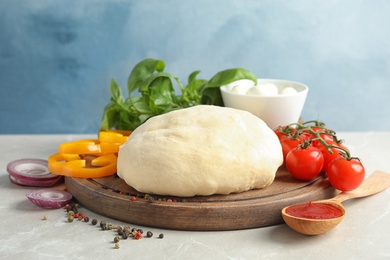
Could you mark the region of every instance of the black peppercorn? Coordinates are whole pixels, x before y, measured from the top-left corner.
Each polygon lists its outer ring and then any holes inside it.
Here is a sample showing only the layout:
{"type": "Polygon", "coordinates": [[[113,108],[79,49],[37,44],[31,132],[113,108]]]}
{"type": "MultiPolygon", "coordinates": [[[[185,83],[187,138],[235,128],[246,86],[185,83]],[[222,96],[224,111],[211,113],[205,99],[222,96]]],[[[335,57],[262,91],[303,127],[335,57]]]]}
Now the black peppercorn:
{"type": "Polygon", "coordinates": [[[159,234],[159,238],[161,239],[164,238],[164,234],[160,233],[162,234],[159,234]]]}
{"type": "Polygon", "coordinates": [[[123,239],[127,239],[128,238],[128,234],[125,232],[123,232],[122,237],[123,239]]]}
{"type": "Polygon", "coordinates": [[[153,233],[151,231],[147,231],[147,237],[149,237],[149,238],[153,236],[153,233]]]}
{"type": "Polygon", "coordinates": [[[89,217],[86,216],[84,219],[84,222],[89,222],[89,217]]]}
{"type": "Polygon", "coordinates": [[[121,240],[120,239],[117,235],[115,238],[114,236],[114,242],[117,243],[121,240]]]}
{"type": "Polygon", "coordinates": [[[93,219],[91,223],[93,224],[91,225],[96,225],[98,221],[95,219],[93,219]]]}
{"type": "Polygon", "coordinates": [[[103,228],[105,225],[106,227],[106,222],[105,221],[101,221],[100,223],[100,227],[103,228]]]}

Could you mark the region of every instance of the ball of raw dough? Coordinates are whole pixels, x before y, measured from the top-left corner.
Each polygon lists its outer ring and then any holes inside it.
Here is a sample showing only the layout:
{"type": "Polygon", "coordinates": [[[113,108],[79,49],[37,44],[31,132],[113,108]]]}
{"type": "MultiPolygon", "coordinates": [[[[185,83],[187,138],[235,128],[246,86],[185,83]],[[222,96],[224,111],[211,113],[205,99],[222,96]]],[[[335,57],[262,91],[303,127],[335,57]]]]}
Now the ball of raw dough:
{"type": "Polygon", "coordinates": [[[186,197],[198,195],[226,194],[242,192],[252,189],[263,188],[271,184],[274,180],[276,171],[283,162],[283,157],[280,143],[275,133],[260,119],[248,112],[230,108],[216,106],[201,105],[178,110],[151,118],[132,132],[128,140],[120,149],[118,156],[117,174],[128,184],[140,192],[154,194],[186,197]]]}

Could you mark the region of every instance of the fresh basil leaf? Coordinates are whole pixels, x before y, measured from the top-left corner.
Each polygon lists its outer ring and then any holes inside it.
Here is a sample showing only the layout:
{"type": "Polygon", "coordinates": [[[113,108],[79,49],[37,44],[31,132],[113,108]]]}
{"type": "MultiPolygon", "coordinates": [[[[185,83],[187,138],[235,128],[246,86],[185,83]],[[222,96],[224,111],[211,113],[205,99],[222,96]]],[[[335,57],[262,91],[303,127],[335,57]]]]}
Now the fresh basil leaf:
{"type": "Polygon", "coordinates": [[[181,104],[183,107],[187,107],[200,104],[201,95],[199,91],[199,90],[207,81],[208,80],[200,79],[196,79],[197,76],[200,72],[200,70],[191,73],[188,78],[188,83],[186,87],[185,88],[181,88],[182,93],[181,100],[182,98],[181,104]]]}
{"type": "Polygon", "coordinates": [[[169,111],[179,108],[176,95],[175,96],[175,91],[171,79],[172,75],[166,73],[160,72],[160,73],[153,75],[150,79],[148,83],[149,95],[149,105],[152,112],[156,114],[160,114],[169,111]]]}
{"type": "Polygon", "coordinates": [[[104,110],[103,117],[100,128],[100,130],[105,131],[114,128],[119,118],[118,107],[118,105],[114,103],[110,102],[105,108],[104,110]]]}
{"type": "Polygon", "coordinates": [[[165,62],[162,60],[157,60],[149,58],[143,60],[137,64],[136,65],[131,72],[128,78],[127,86],[129,95],[136,89],[138,89],[142,86],[144,81],[145,81],[157,71],[157,72],[161,72],[164,70],[165,66],[165,62]]]}
{"type": "Polygon", "coordinates": [[[248,70],[241,68],[232,68],[234,69],[229,69],[221,71],[214,75],[207,83],[205,87],[206,88],[220,87],[241,79],[247,79],[251,80],[256,83],[257,82],[257,78],[253,73],[248,70]]]}
{"type": "Polygon", "coordinates": [[[115,80],[113,78],[110,83],[110,91],[111,97],[113,101],[119,104],[122,104],[124,101],[124,99],[122,95],[121,90],[119,86],[115,80]]]}

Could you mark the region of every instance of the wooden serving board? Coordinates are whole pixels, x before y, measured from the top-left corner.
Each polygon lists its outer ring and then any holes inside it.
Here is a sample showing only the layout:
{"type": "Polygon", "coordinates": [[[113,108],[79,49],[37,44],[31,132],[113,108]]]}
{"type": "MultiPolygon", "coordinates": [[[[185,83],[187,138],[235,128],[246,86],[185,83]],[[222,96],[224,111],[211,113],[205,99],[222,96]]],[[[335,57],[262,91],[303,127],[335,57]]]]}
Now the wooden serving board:
{"type": "Polygon", "coordinates": [[[138,192],[126,184],[123,180],[116,176],[92,179],[65,178],[65,184],[67,189],[81,205],[96,213],[131,224],[169,229],[203,231],[232,230],[255,228],[274,225],[284,223],[280,212],[285,206],[317,200],[331,198],[337,194],[336,190],[332,187],[323,175],[309,182],[299,181],[290,176],[283,165],[278,171],[274,183],[264,189],[252,190],[236,194],[225,195],[199,196],[184,198],[143,194],[138,192]]]}

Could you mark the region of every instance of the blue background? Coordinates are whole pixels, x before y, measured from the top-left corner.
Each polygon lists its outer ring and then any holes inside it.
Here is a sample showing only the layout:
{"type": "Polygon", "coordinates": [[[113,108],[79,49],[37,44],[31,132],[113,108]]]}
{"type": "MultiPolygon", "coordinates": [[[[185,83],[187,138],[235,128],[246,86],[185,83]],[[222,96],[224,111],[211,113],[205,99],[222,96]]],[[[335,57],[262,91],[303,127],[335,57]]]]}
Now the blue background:
{"type": "Polygon", "coordinates": [[[274,78],[300,81],[311,87],[303,113],[303,118],[324,120],[335,131],[389,131],[390,65],[390,1],[384,0],[367,1],[357,0],[330,1],[316,0],[213,0],[169,0],[127,1],[121,0],[75,1],[25,0],[0,0],[0,133],[94,133],[98,131],[104,108],[109,101],[109,82],[113,78],[120,84],[127,98],[126,85],[127,78],[134,65],[145,58],[163,59],[166,63],[166,71],[175,74],[185,83],[189,74],[195,70],[201,70],[200,78],[208,79],[218,71],[234,67],[243,67],[250,70],[260,78],[274,78]]]}

